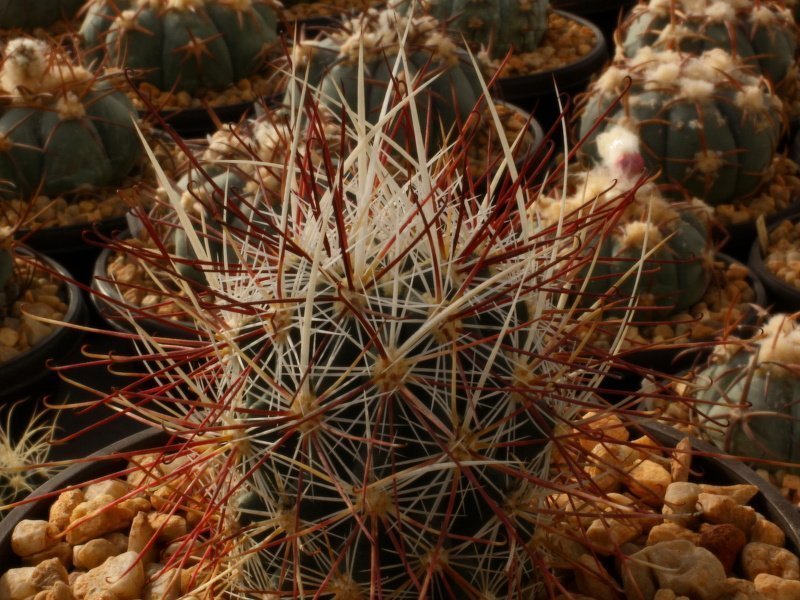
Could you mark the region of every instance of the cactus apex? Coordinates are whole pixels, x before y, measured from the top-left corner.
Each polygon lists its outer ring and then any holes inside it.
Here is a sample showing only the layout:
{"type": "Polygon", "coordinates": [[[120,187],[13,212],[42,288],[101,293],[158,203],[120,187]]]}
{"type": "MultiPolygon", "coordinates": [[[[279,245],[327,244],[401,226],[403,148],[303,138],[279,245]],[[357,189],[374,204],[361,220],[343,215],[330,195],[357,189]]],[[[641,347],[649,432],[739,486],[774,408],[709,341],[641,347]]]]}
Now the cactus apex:
{"type": "Polygon", "coordinates": [[[39,88],[49,69],[47,62],[48,47],[44,41],[24,38],[10,40],[6,47],[6,57],[0,72],[0,85],[8,92],[14,92],[21,88],[31,90],[35,90],[39,88]]]}
{"type": "Polygon", "coordinates": [[[763,328],[763,336],[758,342],[760,349],[755,358],[758,367],[783,375],[791,373],[787,367],[800,365],[800,325],[795,318],[782,314],[772,316],[763,328]]]}
{"type": "Polygon", "coordinates": [[[635,178],[641,175],[644,168],[644,161],[640,152],[640,141],[638,135],[629,129],[621,126],[615,126],[598,136],[597,141],[598,151],[604,166],[610,170],[614,175],[626,178],[635,178]]]}

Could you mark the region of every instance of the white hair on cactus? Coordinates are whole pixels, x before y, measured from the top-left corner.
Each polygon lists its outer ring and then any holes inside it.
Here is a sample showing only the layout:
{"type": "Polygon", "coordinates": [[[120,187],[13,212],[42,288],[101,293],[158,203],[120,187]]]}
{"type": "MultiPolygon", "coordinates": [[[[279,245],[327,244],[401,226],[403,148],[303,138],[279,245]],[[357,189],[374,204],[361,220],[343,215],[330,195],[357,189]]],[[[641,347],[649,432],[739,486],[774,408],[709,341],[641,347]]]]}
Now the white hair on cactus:
{"type": "Polygon", "coordinates": [[[756,358],[754,357],[756,366],[782,375],[796,374],[800,366],[800,327],[795,319],[785,314],[780,314],[772,317],[763,328],[763,336],[758,340],[759,350],[756,358]]]}
{"type": "Polygon", "coordinates": [[[763,90],[757,86],[753,85],[746,85],[738,92],[737,92],[734,100],[735,104],[744,111],[753,110],[765,110],[765,95],[763,90]]]}
{"type": "Polygon", "coordinates": [[[5,91],[11,93],[16,93],[21,89],[33,92],[39,91],[48,69],[48,46],[44,41],[24,38],[10,40],[5,50],[5,57],[0,74],[0,84],[5,91]]]}
{"type": "Polygon", "coordinates": [[[620,166],[625,157],[631,155],[640,155],[640,141],[638,135],[630,129],[616,125],[597,136],[597,149],[603,165],[612,171],[625,176],[629,175],[621,171],[620,166]]]}
{"type": "Polygon", "coordinates": [[[646,221],[635,221],[624,224],[621,240],[622,249],[651,249],[662,240],[662,235],[657,226],[653,223],[646,221]]]}
{"type": "Polygon", "coordinates": [[[616,92],[622,85],[627,75],[626,71],[615,66],[611,66],[598,78],[595,85],[603,94],[611,94],[616,92]]]}
{"type": "Polygon", "coordinates": [[[718,173],[720,168],[724,165],[724,160],[719,152],[704,150],[695,154],[694,163],[700,173],[712,175],[718,173]]]}
{"type": "Polygon", "coordinates": [[[700,60],[709,70],[715,71],[714,76],[716,81],[720,79],[722,73],[727,74],[733,73],[740,67],[740,63],[734,60],[731,54],[720,48],[715,48],[705,52],[701,55],[700,60]]]}
{"type": "Polygon", "coordinates": [[[708,6],[705,13],[709,20],[713,22],[718,22],[735,21],[737,17],[736,16],[735,10],[731,3],[726,1],[717,1],[708,6]]]}
{"type": "Polygon", "coordinates": [[[655,87],[672,86],[678,81],[681,75],[680,65],[675,63],[658,64],[653,70],[649,72],[648,77],[647,87],[655,87]]]}
{"type": "Polygon", "coordinates": [[[771,9],[771,7],[762,4],[753,10],[750,16],[750,21],[758,27],[773,27],[779,20],[779,15],[771,9]]]}
{"type": "Polygon", "coordinates": [[[56,103],[56,110],[58,115],[61,120],[71,120],[83,118],[86,114],[86,110],[84,105],[78,96],[72,92],[68,92],[67,94],[60,97],[56,103]]]}
{"type": "Polygon", "coordinates": [[[700,79],[681,79],[679,83],[680,92],[680,96],[689,100],[701,102],[710,100],[713,96],[716,89],[714,83],[700,79]]]}

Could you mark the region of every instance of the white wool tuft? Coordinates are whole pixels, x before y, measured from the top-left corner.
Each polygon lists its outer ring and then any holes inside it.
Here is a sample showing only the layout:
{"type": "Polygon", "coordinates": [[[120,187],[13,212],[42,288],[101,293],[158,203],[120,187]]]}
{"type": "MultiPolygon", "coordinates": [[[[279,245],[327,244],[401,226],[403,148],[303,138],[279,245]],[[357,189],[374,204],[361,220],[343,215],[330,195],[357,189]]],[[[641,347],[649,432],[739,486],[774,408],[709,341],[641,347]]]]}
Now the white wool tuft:
{"type": "Polygon", "coordinates": [[[667,64],[661,64],[654,68],[649,74],[649,82],[657,86],[671,86],[677,83],[681,75],[680,65],[673,63],[669,63],[667,64]]]}
{"type": "Polygon", "coordinates": [[[83,118],[86,114],[85,107],[78,97],[72,92],[68,92],[66,95],[59,98],[56,104],[56,110],[61,120],[71,120],[83,118]]]}
{"type": "Polygon", "coordinates": [[[45,42],[38,40],[19,38],[10,41],[6,47],[5,57],[0,74],[0,84],[5,91],[15,94],[20,88],[35,92],[40,90],[43,81],[48,70],[47,63],[48,46],[45,42]]]}
{"type": "Polygon", "coordinates": [[[652,249],[656,245],[662,240],[662,235],[658,228],[655,224],[644,221],[634,221],[624,225],[621,243],[623,249],[640,248],[644,250],[652,249]]]}
{"type": "Polygon", "coordinates": [[[620,160],[626,155],[631,154],[639,154],[640,150],[640,141],[638,135],[631,130],[616,124],[615,126],[597,136],[596,140],[598,152],[602,160],[602,164],[613,172],[615,172],[620,160]]]}
{"type": "Polygon", "coordinates": [[[611,66],[598,78],[595,85],[600,92],[606,94],[616,93],[621,87],[627,75],[626,71],[614,66],[611,66]]]}
{"type": "Polygon", "coordinates": [[[745,111],[752,110],[763,110],[765,107],[765,95],[761,89],[753,84],[742,88],[736,95],[734,101],[738,107],[745,111]]]}
{"type": "Polygon", "coordinates": [[[735,21],[737,17],[733,6],[728,1],[718,1],[712,3],[707,9],[705,14],[706,14],[709,20],[718,22],[735,21]]]}
{"type": "Polygon", "coordinates": [[[774,26],[779,19],[779,15],[774,12],[767,6],[761,5],[754,9],[750,17],[751,22],[755,25],[761,27],[769,27],[774,26]]]}
{"type": "Polygon", "coordinates": [[[715,91],[715,85],[711,82],[699,79],[682,79],[680,82],[680,95],[688,100],[697,101],[706,101],[712,98],[715,91]]]}
{"type": "Polygon", "coordinates": [[[788,374],[787,367],[800,368],[800,327],[794,318],[779,314],[772,317],[763,328],[763,337],[758,341],[759,351],[757,356],[758,366],[773,371],[777,374],[788,374]]]}

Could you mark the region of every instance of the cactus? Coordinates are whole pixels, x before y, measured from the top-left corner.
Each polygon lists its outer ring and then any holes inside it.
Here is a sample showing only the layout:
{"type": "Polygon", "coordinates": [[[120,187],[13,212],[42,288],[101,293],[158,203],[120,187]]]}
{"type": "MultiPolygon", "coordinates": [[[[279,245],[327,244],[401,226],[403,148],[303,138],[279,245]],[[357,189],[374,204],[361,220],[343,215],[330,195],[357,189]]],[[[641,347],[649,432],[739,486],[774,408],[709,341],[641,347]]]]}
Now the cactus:
{"type": "MultiPolygon", "coordinates": [[[[464,39],[469,45],[488,47],[492,55],[502,57],[511,52],[521,53],[532,52],[537,48],[547,29],[548,23],[549,0],[421,0],[415,4],[422,11],[447,24],[448,28],[458,40],[464,39]]],[[[399,4],[409,10],[412,2],[404,0],[399,4]]]]}
{"type": "MultiPolygon", "coordinates": [[[[274,161],[280,185],[260,184],[263,171],[242,169],[249,184],[265,193],[256,220],[242,212],[243,226],[215,239],[239,260],[220,265],[196,230],[183,227],[215,301],[186,300],[213,315],[196,323],[197,338],[187,345],[151,339],[159,373],[127,385],[123,393],[101,395],[111,405],[125,404],[138,420],[163,423],[175,436],[170,446],[196,452],[198,468],[206,458],[226,466],[215,476],[208,506],[164,568],[190,564],[189,554],[203,547],[197,573],[214,573],[213,597],[242,597],[527,598],[562,586],[547,570],[547,540],[561,518],[548,514],[543,497],[557,490],[593,495],[583,468],[586,450],[575,442],[574,463],[552,477],[550,450],[569,441],[553,430],[579,431],[584,408],[604,415],[604,403],[595,393],[604,364],[576,335],[586,316],[558,305],[560,283],[568,271],[555,249],[562,241],[540,235],[529,223],[497,207],[514,206],[516,216],[525,210],[525,196],[503,172],[477,194],[452,153],[461,139],[442,149],[429,149],[423,122],[418,121],[407,137],[408,169],[395,169],[387,149],[395,150],[390,119],[371,124],[364,110],[344,114],[339,147],[320,132],[328,122],[305,106],[293,113],[286,162],[274,161]],[[219,540],[236,537],[241,551],[222,558],[212,556],[219,540]],[[237,513],[241,526],[232,532],[217,515],[237,513]]],[[[179,223],[192,218],[178,190],[165,186],[179,223]]],[[[577,217],[567,225],[579,235],[585,222],[577,217]]],[[[600,427],[591,441],[611,439],[600,427]]],[[[398,111],[415,101],[406,95],[398,111]]],[[[222,197],[211,198],[221,211],[222,197]]]]}
{"type": "Polygon", "coordinates": [[[800,328],[795,317],[780,314],[772,316],[760,335],[745,346],[741,341],[722,343],[716,347],[708,366],[696,375],[688,394],[700,401],[694,407],[700,415],[698,425],[726,452],[763,461],[768,465],[772,460],[779,469],[782,463],[800,461],[800,387],[797,382],[800,375],[800,328]]]}
{"type": "MultiPolygon", "coordinates": [[[[364,90],[364,111],[371,123],[378,123],[388,90],[394,88],[388,111],[404,96],[403,88],[427,90],[416,94],[419,121],[424,124],[430,122],[431,132],[439,139],[463,124],[482,99],[482,87],[473,67],[450,39],[439,32],[437,22],[429,17],[408,18],[393,10],[377,10],[371,9],[330,33],[326,39],[298,43],[293,52],[293,63],[298,81],[289,82],[285,103],[295,107],[299,98],[298,90],[303,79],[319,90],[318,97],[321,104],[339,118],[345,108],[354,111],[359,110],[359,89],[360,53],[363,48],[364,75],[367,85],[364,90]],[[408,56],[407,73],[402,70],[394,71],[400,50],[408,56]]],[[[396,135],[402,136],[409,123],[402,123],[396,135]]]]}
{"type": "Polygon", "coordinates": [[[160,90],[177,92],[182,91],[195,95],[204,91],[219,91],[262,71],[270,50],[277,42],[277,22],[272,3],[266,0],[240,0],[233,2],[216,2],[204,0],[94,0],[80,29],[89,56],[97,59],[105,54],[108,66],[139,70],[139,78],[160,90]]]}
{"type": "MultiPolygon", "coordinates": [[[[702,299],[710,282],[710,268],[713,262],[713,252],[707,218],[708,207],[698,200],[682,205],[671,203],[662,196],[653,182],[642,184],[618,168],[598,167],[574,177],[570,187],[575,191],[566,198],[542,196],[533,206],[535,219],[546,226],[555,223],[565,215],[598,221],[595,231],[588,229],[581,251],[589,261],[596,260],[592,267],[583,269],[577,283],[584,305],[590,305],[600,299],[614,307],[608,314],[622,315],[619,304],[626,308],[629,299],[634,298],[637,309],[634,315],[635,321],[655,321],[688,309],[702,299]],[[612,220],[598,218],[610,210],[617,216],[612,220]]],[[[633,147],[633,153],[616,157],[618,161],[627,161],[640,167],[643,163],[633,147]]]]}
{"type": "Polygon", "coordinates": [[[0,74],[0,85],[6,95],[7,106],[0,118],[0,194],[28,197],[34,193],[57,194],[81,188],[117,185],[127,177],[142,154],[140,143],[132,121],[133,109],[125,95],[114,88],[109,81],[93,76],[81,67],[73,65],[61,49],[47,46],[44,42],[27,39],[16,39],[8,43],[0,74]]]}
{"type": "Polygon", "coordinates": [[[85,0],[0,0],[0,29],[21,29],[30,30],[49,26],[61,19],[66,20],[74,18],[85,0]]]}
{"type": "Polygon", "coordinates": [[[755,67],[778,87],[788,78],[796,76],[797,27],[790,12],[773,2],[752,0],[734,3],[724,0],[651,0],[647,3],[637,5],[618,31],[619,50],[627,57],[633,57],[643,46],[651,46],[658,50],[671,49],[698,55],[711,48],[722,48],[740,60],[755,67]]]}
{"type": "Polygon", "coordinates": [[[645,165],[651,173],[659,173],[658,182],[664,185],[671,196],[695,196],[712,205],[737,202],[756,194],[765,182],[782,129],[783,122],[780,99],[771,94],[765,80],[748,74],[730,55],[719,49],[708,50],[699,56],[641,48],[634,57],[611,66],[590,88],[582,101],[580,134],[587,137],[586,153],[596,162],[601,151],[600,143],[613,144],[615,136],[600,136],[609,131],[632,132],[639,138],[645,165]]]}

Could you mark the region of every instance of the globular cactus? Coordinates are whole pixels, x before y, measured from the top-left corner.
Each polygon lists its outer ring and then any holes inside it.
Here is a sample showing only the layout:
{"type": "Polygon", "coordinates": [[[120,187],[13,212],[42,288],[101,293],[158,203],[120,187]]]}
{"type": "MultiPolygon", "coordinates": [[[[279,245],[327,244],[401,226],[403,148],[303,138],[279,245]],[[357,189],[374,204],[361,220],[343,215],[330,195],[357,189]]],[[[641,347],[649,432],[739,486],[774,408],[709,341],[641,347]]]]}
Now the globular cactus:
{"type": "Polygon", "coordinates": [[[790,12],[775,2],[764,0],[740,0],[734,3],[727,0],[651,0],[635,6],[618,31],[618,50],[628,57],[634,56],[642,47],[650,46],[658,50],[677,50],[698,55],[709,49],[720,48],[761,72],[777,87],[789,78],[797,76],[796,54],[798,31],[793,17],[790,12]]]}
{"type": "Polygon", "coordinates": [[[0,74],[0,85],[5,95],[6,106],[0,118],[0,194],[28,197],[33,193],[57,194],[80,188],[118,185],[127,177],[142,154],[141,145],[133,123],[135,111],[125,95],[105,80],[72,63],[63,51],[37,40],[15,39],[6,46],[0,74]]]}
{"type": "MultiPolygon", "coordinates": [[[[549,0],[421,0],[415,3],[417,10],[424,12],[445,23],[454,36],[476,46],[489,48],[492,55],[502,58],[509,52],[523,53],[535,51],[547,30],[549,11],[549,0]]],[[[405,0],[399,4],[409,10],[412,2],[405,0]]]]}
{"type": "Polygon", "coordinates": [[[698,401],[694,406],[699,419],[697,423],[724,451],[740,456],[763,460],[765,466],[772,460],[780,469],[780,463],[798,463],[800,459],[800,343],[800,329],[795,316],[779,314],[771,317],[760,335],[746,343],[739,340],[722,343],[716,348],[707,367],[698,372],[685,393],[698,401]]]}
{"type": "Polygon", "coordinates": [[[30,30],[49,26],[61,19],[65,20],[74,18],[84,3],[84,0],[0,0],[0,29],[19,29],[30,30]]]}
{"type": "Polygon", "coordinates": [[[645,166],[652,173],[658,173],[658,182],[664,185],[672,197],[695,196],[712,205],[741,201],[757,193],[765,182],[783,126],[782,102],[771,93],[765,80],[752,75],[722,49],[713,49],[696,56],[675,52],[641,48],[634,57],[611,66],[589,89],[582,102],[580,134],[587,137],[586,152],[592,161],[599,161],[600,143],[613,144],[616,136],[603,134],[617,130],[623,135],[630,131],[639,138],[645,166]]]}
{"type": "MultiPolygon", "coordinates": [[[[346,23],[323,39],[299,43],[292,53],[296,81],[290,81],[285,101],[288,106],[295,106],[299,101],[301,84],[305,81],[319,91],[311,96],[338,118],[345,112],[361,110],[359,102],[359,74],[363,68],[364,86],[363,111],[373,125],[381,118],[385,98],[389,98],[387,114],[409,94],[415,94],[418,119],[424,125],[429,124],[432,136],[440,139],[465,123],[471,112],[480,104],[483,93],[480,80],[468,57],[445,35],[439,31],[437,22],[429,17],[405,17],[396,11],[372,9],[346,23]],[[395,70],[400,52],[408,57],[401,69],[395,70]]],[[[396,134],[402,137],[408,125],[407,119],[396,134]]]]}
{"type": "Polygon", "coordinates": [[[624,315],[632,298],[636,309],[633,320],[642,321],[660,320],[689,308],[701,300],[709,284],[714,254],[710,238],[708,208],[700,201],[676,204],[663,197],[654,182],[643,183],[637,180],[642,174],[643,161],[638,152],[638,140],[631,133],[605,155],[604,165],[575,175],[570,183],[571,194],[564,199],[557,195],[539,197],[532,207],[532,216],[540,225],[549,226],[566,217],[588,219],[596,224],[586,229],[580,252],[592,266],[583,269],[574,286],[585,307],[598,302],[609,307],[611,314],[624,315]],[[609,210],[614,216],[613,220],[604,218],[609,210]]]}
{"type": "Polygon", "coordinates": [[[89,56],[97,59],[106,54],[106,66],[138,70],[139,79],[163,91],[185,92],[195,94],[205,91],[219,91],[262,71],[277,40],[277,18],[272,3],[267,0],[212,1],[208,0],[94,0],[80,29],[89,56]]]}
{"type": "MultiPolygon", "coordinates": [[[[211,504],[166,567],[186,565],[196,548],[214,548],[218,538],[203,531],[223,523],[216,514],[238,514],[240,527],[215,532],[242,545],[230,570],[211,556],[197,568],[229,587],[232,597],[437,598],[532,598],[538,593],[564,591],[548,569],[546,544],[561,517],[549,514],[543,498],[554,490],[592,495],[579,445],[575,442],[573,473],[551,471],[550,452],[561,440],[554,429],[570,434],[588,426],[580,418],[587,406],[604,410],[596,392],[602,360],[587,352],[577,335],[584,317],[555,303],[566,272],[553,240],[540,235],[526,220],[504,214],[497,207],[513,206],[524,213],[526,198],[504,173],[477,194],[447,148],[426,154],[427,135],[421,122],[409,133],[407,170],[389,164],[391,121],[372,125],[362,110],[346,113],[340,146],[318,133],[326,124],[303,107],[294,115],[286,162],[275,161],[281,186],[259,185],[260,170],[245,176],[271,200],[259,204],[258,222],[247,217],[223,239],[238,261],[218,265],[194,228],[186,228],[188,245],[202,262],[212,300],[190,299],[219,317],[197,323],[198,339],[186,347],[158,350],[159,375],[143,378],[107,400],[112,404],[123,403],[146,422],[164,422],[174,436],[225,467],[214,478],[211,504]]],[[[180,222],[189,217],[178,190],[167,189],[180,222]]],[[[579,235],[584,221],[576,219],[567,224],[579,235]]],[[[609,439],[601,427],[591,442],[609,439]]]]}

